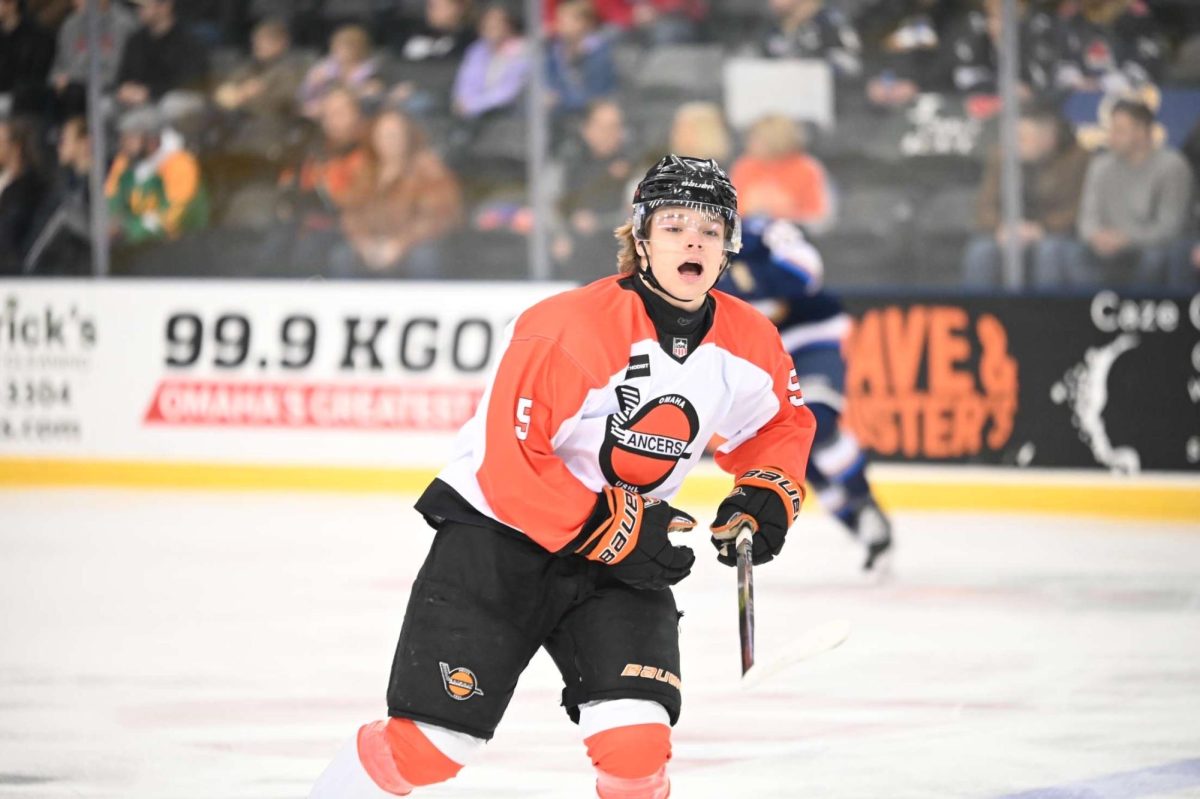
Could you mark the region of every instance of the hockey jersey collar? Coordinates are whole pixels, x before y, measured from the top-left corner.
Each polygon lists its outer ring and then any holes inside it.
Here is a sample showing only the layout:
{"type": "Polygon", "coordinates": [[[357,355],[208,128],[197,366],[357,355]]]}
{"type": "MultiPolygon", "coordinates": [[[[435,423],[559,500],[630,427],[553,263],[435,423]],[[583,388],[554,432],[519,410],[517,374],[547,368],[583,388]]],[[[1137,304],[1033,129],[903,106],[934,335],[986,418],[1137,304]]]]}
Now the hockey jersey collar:
{"type": "Polygon", "coordinates": [[[654,292],[638,276],[630,275],[619,280],[619,285],[638,294],[654,326],[661,348],[675,360],[682,363],[701,343],[713,324],[715,301],[711,294],[706,297],[703,305],[695,311],[689,311],[676,307],[654,292]]]}

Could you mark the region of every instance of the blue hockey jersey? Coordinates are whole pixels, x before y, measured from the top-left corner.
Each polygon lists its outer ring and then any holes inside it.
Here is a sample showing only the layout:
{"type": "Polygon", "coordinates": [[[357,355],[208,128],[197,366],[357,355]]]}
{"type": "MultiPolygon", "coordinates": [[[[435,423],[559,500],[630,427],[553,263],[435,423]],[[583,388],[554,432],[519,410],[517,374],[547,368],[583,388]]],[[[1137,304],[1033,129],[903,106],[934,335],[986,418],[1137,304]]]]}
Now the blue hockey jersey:
{"type": "Polygon", "coordinates": [[[743,246],[718,284],[717,288],[751,303],[768,317],[778,328],[786,349],[793,354],[810,347],[837,346],[850,328],[850,319],[837,297],[823,288],[824,264],[820,254],[799,228],[790,222],[751,216],[743,221],[743,246]]]}

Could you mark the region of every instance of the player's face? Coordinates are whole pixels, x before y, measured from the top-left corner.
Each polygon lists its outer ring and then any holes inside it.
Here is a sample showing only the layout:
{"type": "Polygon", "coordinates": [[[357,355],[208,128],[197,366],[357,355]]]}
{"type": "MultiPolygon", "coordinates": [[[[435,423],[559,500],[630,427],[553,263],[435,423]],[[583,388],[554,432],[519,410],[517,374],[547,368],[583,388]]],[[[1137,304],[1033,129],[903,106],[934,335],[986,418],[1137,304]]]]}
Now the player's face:
{"type": "Polygon", "coordinates": [[[656,210],[649,225],[647,247],[653,274],[666,291],[683,300],[683,307],[694,309],[700,307],[707,293],[719,278],[721,265],[724,259],[724,222],[721,218],[693,209],[668,207],[656,210]]]}

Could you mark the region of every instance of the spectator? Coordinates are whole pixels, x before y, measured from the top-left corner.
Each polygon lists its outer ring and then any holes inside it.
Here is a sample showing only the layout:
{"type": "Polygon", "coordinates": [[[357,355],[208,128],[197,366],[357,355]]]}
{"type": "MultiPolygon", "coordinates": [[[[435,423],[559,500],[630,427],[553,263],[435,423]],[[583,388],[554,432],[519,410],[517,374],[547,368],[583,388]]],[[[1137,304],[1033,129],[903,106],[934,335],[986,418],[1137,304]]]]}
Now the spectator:
{"type": "MultiPolygon", "coordinates": [[[[1017,129],[1017,147],[1022,175],[1023,199],[1023,219],[1015,232],[1032,276],[1023,278],[1039,289],[1053,288],[1064,283],[1063,272],[1079,261],[1081,248],[1074,236],[1089,155],[1077,142],[1070,128],[1057,112],[1047,107],[1030,107],[1022,112],[1017,129]]],[[[964,254],[964,279],[967,286],[995,288],[1002,285],[1002,248],[1006,239],[1001,210],[1001,154],[997,146],[989,156],[978,197],[977,216],[982,233],[971,239],[964,254]]]]}
{"type": "Polygon", "coordinates": [[[367,150],[364,191],[343,214],[342,226],[353,252],[351,257],[341,259],[342,274],[400,277],[434,278],[439,276],[440,266],[436,242],[461,222],[462,202],[458,181],[427,141],[423,132],[402,112],[390,109],[377,117],[372,125],[367,150]]]}
{"type": "Polygon", "coordinates": [[[873,55],[870,66],[865,72],[868,76],[866,96],[872,105],[882,108],[893,108],[907,105],[922,91],[939,91],[944,88],[939,61],[940,32],[944,27],[946,18],[956,4],[947,0],[876,0],[861,16],[864,37],[873,55]]]}
{"type": "MultiPolygon", "coordinates": [[[[73,0],[74,10],[59,29],[56,55],[50,74],[51,84],[61,101],[72,114],[81,113],[89,74],[89,63],[86,0],[73,0]]],[[[127,41],[138,27],[136,17],[124,6],[111,0],[98,0],[98,10],[100,17],[100,68],[103,92],[110,92],[115,88],[121,55],[127,41]]]]}
{"type": "Polygon", "coordinates": [[[424,15],[421,21],[404,32],[401,39],[394,48],[400,61],[404,64],[412,64],[430,61],[460,60],[475,37],[475,33],[471,18],[471,0],[426,0],[424,15]]]}
{"type": "Polygon", "coordinates": [[[0,275],[22,273],[22,263],[33,231],[36,211],[44,193],[44,183],[39,167],[36,127],[32,121],[24,118],[0,119],[0,275]]]}
{"type": "Polygon", "coordinates": [[[300,91],[301,110],[304,116],[314,120],[321,116],[324,98],[336,87],[343,87],[352,91],[360,101],[379,97],[384,89],[379,73],[380,64],[373,55],[373,47],[370,35],[362,26],[351,24],[337,29],[330,38],[329,55],[313,66],[307,73],[300,91]]]}
{"type": "Polygon", "coordinates": [[[1148,83],[1158,83],[1163,75],[1169,53],[1165,37],[1143,0],[1079,0],[1077,10],[1066,22],[1065,49],[1057,74],[1057,82],[1060,88],[1077,91],[1104,91],[1110,93],[1121,93],[1148,83]]]}
{"type": "Polygon", "coordinates": [[[90,274],[91,236],[90,176],[92,164],[92,143],[85,116],[78,115],[67,118],[61,128],[58,146],[58,172],[40,215],[39,233],[31,245],[25,260],[25,271],[38,274],[81,275],[90,274]]]}
{"type": "Polygon", "coordinates": [[[561,264],[579,265],[582,269],[565,271],[561,277],[588,279],[595,277],[595,265],[602,251],[611,251],[612,231],[624,221],[628,206],[627,185],[634,176],[633,159],[629,153],[623,113],[619,104],[611,100],[604,99],[591,102],[580,130],[581,151],[566,160],[563,192],[557,206],[564,222],[554,241],[554,255],[561,264]]]}
{"type": "Polygon", "coordinates": [[[1192,210],[1189,228],[1190,235],[1173,250],[1169,267],[1168,284],[1169,288],[1191,291],[1200,290],[1200,120],[1192,128],[1182,148],[1182,153],[1190,166],[1193,178],[1192,197],[1192,210]]]}
{"type": "Polygon", "coordinates": [[[266,259],[272,267],[281,265],[304,274],[321,273],[327,269],[329,253],[342,239],[339,231],[342,210],[356,203],[368,186],[367,157],[363,144],[367,126],[357,94],[347,87],[336,87],[327,93],[322,103],[320,123],[320,139],[306,154],[297,168],[285,170],[280,179],[281,198],[278,211],[285,224],[267,244],[266,259]]]}
{"type": "Polygon", "coordinates": [[[294,125],[297,112],[296,95],[303,78],[304,65],[301,59],[291,52],[290,36],[285,22],[271,17],[255,26],[252,36],[252,60],[233,72],[228,80],[217,88],[213,96],[217,104],[232,115],[232,134],[223,147],[229,151],[253,154],[271,160],[279,159],[289,131],[294,125]]]}
{"type": "MultiPolygon", "coordinates": [[[[999,94],[998,53],[1001,45],[1003,0],[982,0],[978,8],[970,9],[957,20],[945,37],[944,55],[948,61],[949,78],[955,91],[971,94],[999,94]]],[[[1055,87],[1055,74],[1061,55],[1062,24],[1054,10],[1041,6],[1032,9],[1027,0],[1018,3],[1020,49],[1018,90],[1022,100],[1051,93],[1055,87]]]]}
{"type": "Polygon", "coordinates": [[[178,238],[184,233],[204,228],[208,221],[208,201],[197,158],[181,146],[179,138],[169,142],[163,135],[164,125],[160,112],[152,107],[141,107],[125,113],[118,125],[120,135],[119,152],[109,172],[106,189],[113,236],[118,244],[135,245],[178,238]]]}
{"type": "Polygon", "coordinates": [[[384,89],[383,80],[379,75],[380,62],[373,53],[371,35],[360,25],[342,25],[329,38],[329,54],[312,66],[304,78],[304,85],[300,85],[300,113],[311,119],[318,119],[322,112],[325,96],[339,86],[354,92],[360,102],[374,100],[382,95],[384,89]]]}
{"type": "Polygon", "coordinates": [[[768,115],[755,122],[747,133],[745,154],[734,163],[730,171],[730,178],[738,188],[740,210],[743,215],[764,215],[774,219],[784,219],[804,226],[814,232],[820,232],[828,228],[833,220],[833,205],[829,183],[824,167],[805,151],[806,142],[802,128],[794,121],[782,115],[768,115]]]}
{"type": "Polygon", "coordinates": [[[669,151],[684,156],[703,159],[714,159],[723,164],[729,159],[733,148],[731,134],[726,124],[722,108],[715,103],[698,101],[683,104],[676,110],[670,133],[669,151]]]}
{"type": "Polygon", "coordinates": [[[831,6],[824,0],[768,0],[770,16],[758,40],[757,48],[761,55],[772,58],[800,58],[826,60],[840,79],[855,78],[862,73],[861,43],[858,35],[850,21],[836,8],[831,6]]]}
{"type": "Polygon", "coordinates": [[[1122,100],[1114,106],[1110,121],[1109,152],[1093,159],[1086,176],[1079,222],[1079,236],[1087,246],[1089,255],[1069,277],[1074,282],[1129,282],[1132,269],[1132,282],[1145,285],[1162,283],[1166,279],[1165,269],[1170,250],[1184,233],[1189,213],[1193,177],[1186,161],[1178,152],[1157,146],[1153,138],[1154,113],[1141,102],[1122,100]]]}
{"type": "Polygon", "coordinates": [[[167,92],[177,89],[201,90],[207,73],[207,56],[204,49],[176,19],[173,0],[136,0],[142,25],[125,43],[117,73],[117,99],[123,106],[132,107],[158,101],[167,92]]]}
{"type": "Polygon", "coordinates": [[[606,37],[599,32],[596,15],[589,0],[568,0],[559,4],[556,15],[556,33],[547,50],[547,86],[557,114],[577,114],[585,110],[588,103],[615,91],[617,87],[617,76],[610,45],[606,37]]]}
{"type": "MultiPolygon", "coordinates": [[[[626,38],[644,47],[694,42],[699,38],[700,28],[707,15],[708,5],[702,0],[594,0],[593,5],[601,24],[612,28],[626,38]]],[[[543,5],[544,25],[551,31],[556,23],[556,11],[559,0],[545,0],[543,5]]]]}
{"type": "Polygon", "coordinates": [[[11,109],[16,112],[38,112],[43,98],[47,75],[54,57],[54,39],[26,15],[25,0],[0,0],[0,95],[11,95],[11,109]]]}
{"type": "Polygon", "coordinates": [[[479,39],[468,47],[454,84],[454,113],[462,119],[475,119],[487,113],[511,107],[515,104],[525,87],[528,76],[529,56],[519,23],[504,4],[493,3],[484,8],[479,21],[479,39]]]}
{"type": "Polygon", "coordinates": [[[393,49],[396,53],[396,73],[391,83],[396,84],[388,95],[392,100],[403,103],[405,108],[417,113],[448,111],[455,74],[468,46],[475,38],[475,28],[472,18],[471,0],[425,0],[424,16],[420,22],[407,28],[393,49]]]}

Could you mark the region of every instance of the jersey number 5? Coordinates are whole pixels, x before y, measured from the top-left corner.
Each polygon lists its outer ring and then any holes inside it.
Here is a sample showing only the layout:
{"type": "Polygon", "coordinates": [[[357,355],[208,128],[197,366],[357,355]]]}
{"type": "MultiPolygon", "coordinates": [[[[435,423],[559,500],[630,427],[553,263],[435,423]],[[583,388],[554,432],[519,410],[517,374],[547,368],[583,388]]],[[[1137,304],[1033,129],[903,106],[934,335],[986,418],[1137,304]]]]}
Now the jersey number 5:
{"type": "Polygon", "coordinates": [[[788,387],[788,395],[790,403],[794,406],[803,406],[805,402],[800,392],[800,385],[796,371],[793,367],[789,374],[788,387]]]}
{"type": "Polygon", "coordinates": [[[519,396],[515,413],[518,424],[514,428],[517,439],[522,441],[526,440],[531,419],[530,412],[533,403],[531,399],[519,396]]]}

